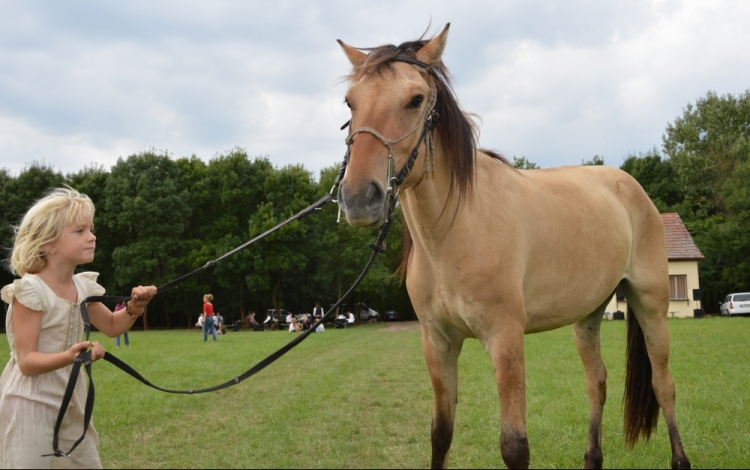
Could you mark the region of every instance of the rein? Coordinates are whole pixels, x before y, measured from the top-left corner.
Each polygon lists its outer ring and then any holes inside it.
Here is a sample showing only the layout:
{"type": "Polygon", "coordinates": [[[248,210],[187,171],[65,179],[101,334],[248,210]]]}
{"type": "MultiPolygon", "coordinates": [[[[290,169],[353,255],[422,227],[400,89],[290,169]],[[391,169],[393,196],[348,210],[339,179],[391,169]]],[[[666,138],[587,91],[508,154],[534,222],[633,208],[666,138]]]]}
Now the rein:
{"type": "MultiPolygon", "coordinates": [[[[388,185],[387,214],[380,228],[376,242],[368,246],[373,250],[370,257],[356,280],[334,305],[316,322],[307,330],[279,349],[265,358],[243,373],[219,385],[201,389],[177,390],[163,388],[152,383],[126,363],[109,352],[105,352],[104,359],[149,387],[166,393],[179,394],[195,394],[212,392],[233,386],[256,374],[274,362],[303,341],[334,312],[362,281],[378,254],[385,253],[385,240],[393,222],[395,210],[401,185],[413,166],[423,141],[427,143],[427,151],[425,169],[417,180],[412,185],[420,181],[427,168],[427,158],[432,152],[432,131],[437,123],[439,116],[434,107],[438,96],[432,83],[430,97],[423,113],[415,127],[405,135],[395,140],[387,139],[373,129],[364,127],[351,132],[346,140],[347,150],[330,193],[283,222],[191,272],[157,288],[157,295],[165,292],[181,284],[190,278],[214,266],[221,261],[278,230],[295,220],[305,217],[330,202],[336,202],[333,195],[342,180],[347,168],[352,137],[358,133],[367,132],[377,137],[389,150],[388,185]],[[394,165],[392,144],[402,141],[417,130],[423,119],[424,125],[418,141],[405,165],[397,175],[393,176],[394,165]]],[[[94,406],[95,390],[92,374],[91,350],[82,350],[74,362],[54,428],[53,443],[53,453],[42,456],[68,457],[84,439],[90,424],[94,406]],[[59,431],[68,408],[82,367],[85,367],[88,378],[88,390],[84,412],[84,423],[82,435],[67,452],[59,449],[59,431]]],[[[130,296],[90,296],[81,302],[80,308],[87,342],[90,336],[91,328],[87,305],[90,302],[117,302],[130,300],[130,296]]],[[[399,55],[391,60],[409,63],[424,68],[430,68],[427,64],[406,56],[399,55]]],[[[341,129],[348,127],[349,121],[341,129]]]]}

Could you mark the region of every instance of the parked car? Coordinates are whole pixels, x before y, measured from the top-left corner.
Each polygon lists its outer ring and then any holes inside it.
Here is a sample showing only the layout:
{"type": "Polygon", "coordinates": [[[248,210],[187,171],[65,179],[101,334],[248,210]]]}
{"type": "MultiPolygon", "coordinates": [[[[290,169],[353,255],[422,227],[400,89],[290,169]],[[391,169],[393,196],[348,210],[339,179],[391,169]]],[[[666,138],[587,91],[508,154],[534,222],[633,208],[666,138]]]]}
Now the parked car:
{"type": "Polygon", "coordinates": [[[750,293],[734,293],[728,295],[723,303],[720,307],[720,311],[721,315],[742,315],[746,314],[750,315],[750,293]]]}
{"type": "Polygon", "coordinates": [[[356,310],[359,312],[360,318],[363,322],[374,319],[376,321],[381,321],[381,317],[379,313],[373,309],[369,308],[366,304],[360,303],[356,306],[356,310]]]}
{"type": "Polygon", "coordinates": [[[281,322],[285,322],[286,318],[289,313],[287,310],[283,309],[279,309],[279,312],[272,308],[269,308],[267,311],[266,317],[270,316],[272,313],[276,312],[276,315],[277,319],[281,322]]]}
{"type": "Polygon", "coordinates": [[[383,320],[386,321],[399,321],[399,316],[397,311],[393,310],[387,310],[383,315],[383,320]]]}

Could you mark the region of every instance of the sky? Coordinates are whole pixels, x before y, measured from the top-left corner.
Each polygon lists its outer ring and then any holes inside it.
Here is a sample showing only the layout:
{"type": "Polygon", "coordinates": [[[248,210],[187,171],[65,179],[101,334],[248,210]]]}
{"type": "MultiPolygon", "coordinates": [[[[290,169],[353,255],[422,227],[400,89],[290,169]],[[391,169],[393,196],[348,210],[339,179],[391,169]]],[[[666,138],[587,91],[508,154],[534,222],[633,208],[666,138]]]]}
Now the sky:
{"type": "Polygon", "coordinates": [[[443,60],[453,75],[456,94],[463,109],[480,117],[480,144],[510,157],[524,157],[542,167],[576,165],[599,154],[608,165],[619,166],[628,155],[660,148],[665,127],[683,114],[684,108],[709,92],[738,95],[750,88],[750,0],[630,0],[362,1],[350,0],[304,1],[160,0],[116,2],[78,1],[0,0],[0,166],[16,175],[32,162],[44,163],[68,175],[89,166],[112,167],[118,159],[153,149],[177,158],[195,155],[206,162],[239,146],[253,156],[267,156],[274,165],[302,164],[316,176],[322,168],[339,164],[345,150],[343,124],[350,114],[343,101],[350,65],[335,39],[359,48],[398,43],[436,34],[448,23],[452,24],[443,60]]]}

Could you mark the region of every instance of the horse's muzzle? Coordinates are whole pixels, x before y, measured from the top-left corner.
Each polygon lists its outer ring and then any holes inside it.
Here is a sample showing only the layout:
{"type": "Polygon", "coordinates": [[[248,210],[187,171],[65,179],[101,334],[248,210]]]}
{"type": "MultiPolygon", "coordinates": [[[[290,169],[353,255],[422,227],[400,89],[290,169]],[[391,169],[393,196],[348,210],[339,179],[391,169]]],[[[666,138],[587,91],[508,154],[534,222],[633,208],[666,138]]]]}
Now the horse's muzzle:
{"type": "Polygon", "coordinates": [[[352,226],[376,228],[382,224],[386,214],[386,193],[381,184],[377,180],[372,180],[362,188],[351,188],[344,182],[341,183],[338,193],[338,203],[339,207],[346,215],[347,222],[352,226]]]}

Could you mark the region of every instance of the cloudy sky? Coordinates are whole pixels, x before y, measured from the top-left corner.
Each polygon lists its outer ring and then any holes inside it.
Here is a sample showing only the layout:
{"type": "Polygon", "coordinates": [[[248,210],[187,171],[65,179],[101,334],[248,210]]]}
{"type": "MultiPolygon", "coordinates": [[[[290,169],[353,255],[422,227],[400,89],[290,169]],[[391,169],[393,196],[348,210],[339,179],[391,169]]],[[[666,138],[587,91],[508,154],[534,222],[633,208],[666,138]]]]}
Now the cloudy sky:
{"type": "Polygon", "coordinates": [[[482,117],[481,144],[509,156],[524,156],[543,167],[578,164],[600,154],[609,165],[619,166],[627,154],[660,146],[665,126],[683,112],[684,107],[712,90],[720,94],[739,94],[750,87],[750,1],[730,0],[524,1],[282,1],[76,1],[0,0],[0,165],[17,174],[31,161],[43,162],[67,174],[95,164],[110,168],[119,158],[150,149],[167,151],[176,158],[195,154],[206,161],[233,148],[242,147],[252,156],[267,155],[276,166],[299,163],[314,172],[339,162],[344,152],[344,132],[338,129],[348,118],[341,78],[350,68],[335,39],[362,48],[418,38],[431,22],[430,36],[451,22],[449,42],[443,58],[454,76],[457,94],[464,109],[482,117]]]}

